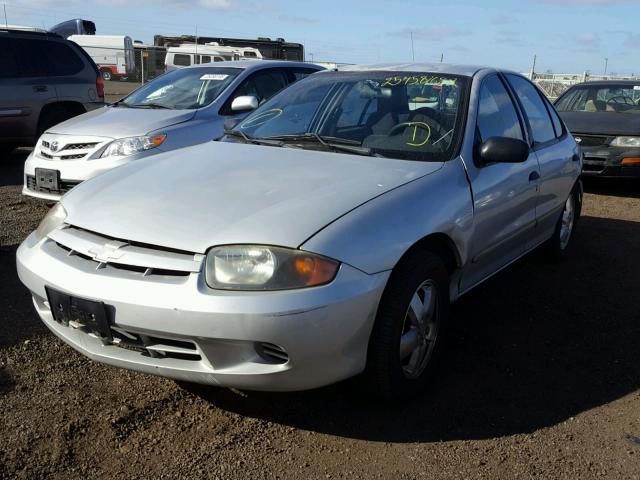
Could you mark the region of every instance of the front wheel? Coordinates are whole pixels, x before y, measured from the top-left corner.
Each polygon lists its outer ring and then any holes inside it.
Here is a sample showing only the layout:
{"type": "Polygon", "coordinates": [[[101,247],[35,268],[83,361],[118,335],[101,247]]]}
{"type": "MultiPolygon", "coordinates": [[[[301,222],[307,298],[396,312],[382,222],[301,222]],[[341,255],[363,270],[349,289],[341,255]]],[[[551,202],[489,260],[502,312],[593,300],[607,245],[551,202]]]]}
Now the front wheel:
{"type": "Polygon", "coordinates": [[[442,349],[443,339],[449,315],[449,285],[448,274],[443,261],[438,255],[427,251],[416,251],[402,261],[393,272],[383,295],[370,339],[365,377],[371,390],[380,397],[386,400],[397,400],[421,393],[427,387],[442,349]]]}
{"type": "Polygon", "coordinates": [[[112,75],[111,71],[107,70],[102,70],[101,72],[102,78],[106,81],[108,81],[112,79],[112,75]]]}

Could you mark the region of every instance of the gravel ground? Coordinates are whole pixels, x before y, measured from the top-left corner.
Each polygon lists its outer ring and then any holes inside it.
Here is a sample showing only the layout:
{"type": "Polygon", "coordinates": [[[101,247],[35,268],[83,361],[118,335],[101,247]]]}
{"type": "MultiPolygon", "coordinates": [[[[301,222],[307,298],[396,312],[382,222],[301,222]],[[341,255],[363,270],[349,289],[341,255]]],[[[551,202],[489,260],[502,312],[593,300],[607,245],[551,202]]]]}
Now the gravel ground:
{"type": "Polygon", "coordinates": [[[37,318],[28,294],[16,278],[14,254],[19,242],[36,226],[48,207],[20,196],[21,171],[26,152],[21,149],[0,163],[0,478],[319,478],[488,478],[589,478],[640,479],[640,184],[631,182],[588,182],[582,221],[569,259],[559,266],[546,264],[534,253],[461,299],[453,310],[455,319],[445,363],[430,392],[406,405],[392,407],[376,404],[359,394],[353,381],[310,392],[291,394],[262,394],[180,386],[168,380],[111,368],[87,360],[50,334],[37,318]]]}

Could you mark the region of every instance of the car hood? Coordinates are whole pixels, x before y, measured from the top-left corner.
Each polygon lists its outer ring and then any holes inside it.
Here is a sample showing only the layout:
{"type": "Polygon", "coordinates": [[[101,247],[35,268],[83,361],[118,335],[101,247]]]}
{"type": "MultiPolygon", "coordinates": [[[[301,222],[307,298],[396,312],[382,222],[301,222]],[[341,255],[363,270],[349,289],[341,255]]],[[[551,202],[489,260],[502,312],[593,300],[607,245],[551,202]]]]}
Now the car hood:
{"type": "Polygon", "coordinates": [[[640,115],[635,114],[608,112],[558,112],[570,131],[574,133],[608,135],[640,135],[640,115]]]}
{"type": "Polygon", "coordinates": [[[119,107],[102,107],[61,123],[49,129],[48,133],[96,136],[96,135],[114,138],[119,138],[142,135],[179,123],[187,121],[194,117],[196,110],[180,110],[146,109],[119,107]]]}
{"type": "Polygon", "coordinates": [[[139,160],[100,175],[77,186],[62,199],[70,224],[115,238],[200,253],[215,245],[238,243],[252,243],[297,247],[329,223],[374,197],[441,168],[443,163],[397,160],[308,150],[216,142],[211,142],[139,160]]]}

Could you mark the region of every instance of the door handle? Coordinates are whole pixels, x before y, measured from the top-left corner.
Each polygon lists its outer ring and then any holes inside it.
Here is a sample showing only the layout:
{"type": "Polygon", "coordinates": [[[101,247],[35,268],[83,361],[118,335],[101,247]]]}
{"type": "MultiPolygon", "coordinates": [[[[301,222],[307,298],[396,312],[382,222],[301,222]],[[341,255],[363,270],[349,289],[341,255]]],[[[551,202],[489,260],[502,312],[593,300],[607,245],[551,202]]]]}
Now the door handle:
{"type": "Polygon", "coordinates": [[[46,92],[48,89],[49,88],[45,85],[36,85],[38,86],[34,86],[33,89],[36,92],[46,92]]]}
{"type": "Polygon", "coordinates": [[[537,180],[540,178],[540,174],[536,171],[532,171],[529,176],[529,182],[532,182],[537,180]]]}

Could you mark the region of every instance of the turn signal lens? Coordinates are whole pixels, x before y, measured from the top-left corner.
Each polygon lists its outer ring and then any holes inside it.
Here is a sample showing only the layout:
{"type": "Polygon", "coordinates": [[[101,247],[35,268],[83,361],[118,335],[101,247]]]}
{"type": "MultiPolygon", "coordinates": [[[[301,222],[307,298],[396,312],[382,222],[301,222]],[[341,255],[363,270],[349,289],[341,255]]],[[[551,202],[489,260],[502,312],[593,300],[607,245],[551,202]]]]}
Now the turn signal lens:
{"type": "Polygon", "coordinates": [[[640,158],[624,158],[621,163],[624,165],[628,165],[633,164],[639,165],[640,163],[640,158]]]}

